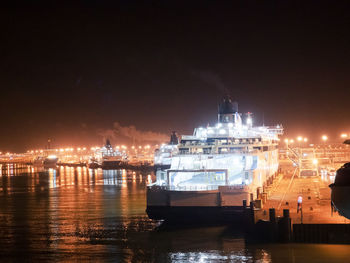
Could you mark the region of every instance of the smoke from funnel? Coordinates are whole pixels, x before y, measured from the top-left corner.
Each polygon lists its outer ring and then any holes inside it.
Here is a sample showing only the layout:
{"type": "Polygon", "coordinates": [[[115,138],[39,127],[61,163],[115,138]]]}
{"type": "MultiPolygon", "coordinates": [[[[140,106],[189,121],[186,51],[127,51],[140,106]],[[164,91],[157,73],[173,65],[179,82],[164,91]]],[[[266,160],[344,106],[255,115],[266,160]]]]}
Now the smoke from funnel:
{"type": "Polygon", "coordinates": [[[226,95],[230,94],[230,92],[218,74],[212,73],[214,72],[208,71],[192,70],[191,72],[192,74],[208,84],[213,86],[221,92],[226,95]]]}
{"type": "Polygon", "coordinates": [[[104,140],[108,138],[114,141],[114,143],[118,142],[123,142],[127,141],[130,143],[137,143],[146,142],[161,143],[169,141],[169,136],[165,134],[151,131],[143,131],[137,130],[135,126],[131,125],[132,126],[123,126],[118,122],[114,122],[113,129],[101,130],[97,133],[104,138],[104,140]]]}

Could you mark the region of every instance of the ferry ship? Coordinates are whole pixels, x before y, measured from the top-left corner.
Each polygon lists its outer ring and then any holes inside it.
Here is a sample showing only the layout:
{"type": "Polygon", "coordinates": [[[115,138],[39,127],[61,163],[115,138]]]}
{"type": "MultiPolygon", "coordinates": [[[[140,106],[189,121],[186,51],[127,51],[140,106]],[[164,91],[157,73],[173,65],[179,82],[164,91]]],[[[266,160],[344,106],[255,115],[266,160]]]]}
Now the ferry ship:
{"type": "Polygon", "coordinates": [[[124,159],[125,159],[122,153],[121,154],[118,150],[114,150],[109,140],[109,139],[106,140],[106,144],[105,146],[101,148],[100,153],[101,151],[102,161],[102,168],[104,169],[115,168],[119,167],[120,164],[123,163],[124,159]]]}
{"type": "Polygon", "coordinates": [[[96,150],[93,156],[91,156],[88,163],[88,167],[92,169],[98,168],[100,167],[104,169],[114,169],[119,168],[121,164],[125,163],[127,159],[125,154],[122,153],[117,150],[118,149],[114,150],[111,144],[109,139],[106,139],[106,144],[102,147],[96,150]]]}
{"type": "Polygon", "coordinates": [[[196,128],[192,136],[182,136],[178,148],[178,153],[172,156],[170,169],[164,171],[158,170],[156,174],[156,182],[147,187],[147,207],[146,211],[150,219],[170,221],[201,221],[229,223],[243,218],[243,199],[248,203],[257,199],[262,191],[264,184],[278,172],[278,136],[284,132],[281,124],[272,127],[262,126],[253,126],[252,115],[248,114],[243,122],[236,103],[232,102],[230,98],[226,97],[219,106],[218,121],[215,126],[202,127],[196,128]]]}

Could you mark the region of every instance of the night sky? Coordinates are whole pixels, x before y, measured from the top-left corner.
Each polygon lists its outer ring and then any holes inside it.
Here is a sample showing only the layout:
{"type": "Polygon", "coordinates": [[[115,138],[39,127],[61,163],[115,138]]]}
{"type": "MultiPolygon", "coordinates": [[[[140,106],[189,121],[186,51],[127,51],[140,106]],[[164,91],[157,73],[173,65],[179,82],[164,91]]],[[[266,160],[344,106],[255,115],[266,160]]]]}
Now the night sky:
{"type": "Polygon", "coordinates": [[[350,132],[349,112],[350,76],[350,52],[349,5],[344,1],[190,1],[143,1],[143,5],[132,1],[82,1],[80,6],[29,6],[2,8],[0,12],[1,45],[0,72],[1,102],[0,151],[21,151],[45,146],[47,138],[52,138],[54,145],[72,146],[101,144],[104,131],[113,128],[114,121],[123,126],[135,125],[137,130],[158,132],[166,134],[173,130],[183,133],[192,133],[193,127],[215,123],[217,117],[217,103],[228,92],[234,100],[238,101],[240,112],[253,112],[255,123],[260,125],[264,121],[266,125],[282,123],[287,136],[305,135],[317,142],[323,133],[337,138],[342,131],[350,132]]]}

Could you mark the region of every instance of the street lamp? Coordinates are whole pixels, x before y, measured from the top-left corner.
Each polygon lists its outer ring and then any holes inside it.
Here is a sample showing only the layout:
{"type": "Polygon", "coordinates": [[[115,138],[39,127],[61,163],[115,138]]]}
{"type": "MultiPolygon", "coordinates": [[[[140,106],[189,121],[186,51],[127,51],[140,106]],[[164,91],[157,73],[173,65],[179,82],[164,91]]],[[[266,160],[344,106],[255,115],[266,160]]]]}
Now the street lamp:
{"type": "Polygon", "coordinates": [[[284,141],[286,145],[286,156],[288,156],[288,146],[289,140],[287,137],[284,141]]]}
{"type": "Polygon", "coordinates": [[[297,138],[298,144],[299,149],[301,146],[301,142],[303,141],[303,137],[302,136],[298,136],[297,138]]]}
{"type": "Polygon", "coordinates": [[[325,144],[328,139],[328,136],[326,135],[324,135],[321,137],[323,142],[324,142],[324,158],[326,155],[326,145],[325,144]]]}
{"type": "Polygon", "coordinates": [[[305,147],[307,147],[308,138],[303,138],[303,142],[305,143],[305,147]]]}

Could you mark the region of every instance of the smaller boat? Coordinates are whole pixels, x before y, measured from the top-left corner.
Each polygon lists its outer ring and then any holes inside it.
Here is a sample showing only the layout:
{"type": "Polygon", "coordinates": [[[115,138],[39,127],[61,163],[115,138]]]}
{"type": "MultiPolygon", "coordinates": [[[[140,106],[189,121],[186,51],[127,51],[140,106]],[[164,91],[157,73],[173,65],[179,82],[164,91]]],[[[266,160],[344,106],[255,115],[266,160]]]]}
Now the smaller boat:
{"type": "Polygon", "coordinates": [[[92,169],[96,169],[101,167],[100,163],[98,161],[95,157],[91,157],[93,158],[90,158],[87,167],[88,165],[88,168],[92,169]]]}
{"type": "Polygon", "coordinates": [[[40,156],[36,157],[33,161],[33,165],[36,166],[43,166],[49,168],[51,168],[56,167],[56,166],[58,159],[56,155],[49,155],[47,156],[40,156]]]}

